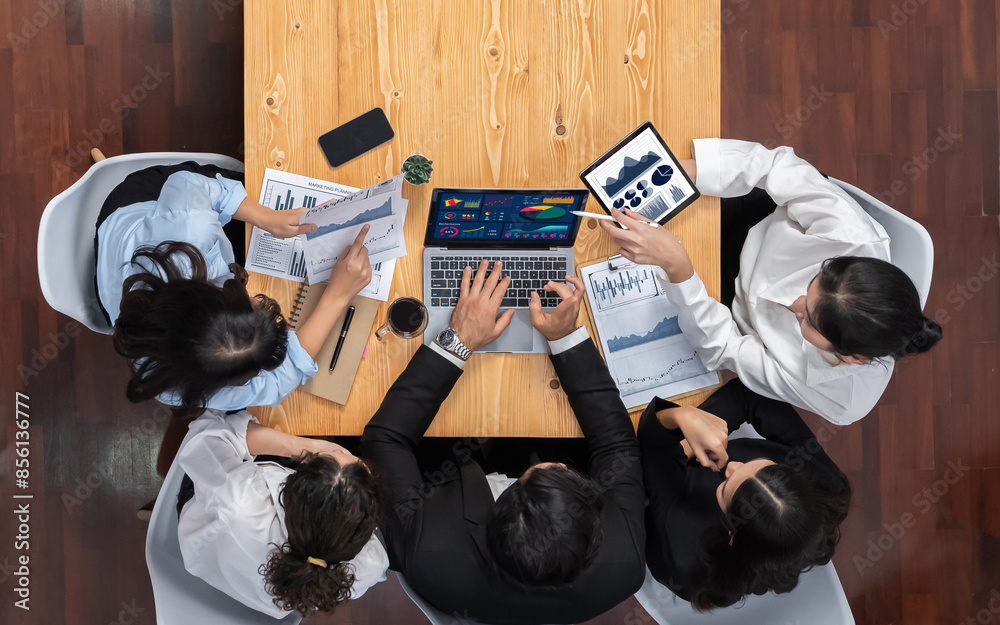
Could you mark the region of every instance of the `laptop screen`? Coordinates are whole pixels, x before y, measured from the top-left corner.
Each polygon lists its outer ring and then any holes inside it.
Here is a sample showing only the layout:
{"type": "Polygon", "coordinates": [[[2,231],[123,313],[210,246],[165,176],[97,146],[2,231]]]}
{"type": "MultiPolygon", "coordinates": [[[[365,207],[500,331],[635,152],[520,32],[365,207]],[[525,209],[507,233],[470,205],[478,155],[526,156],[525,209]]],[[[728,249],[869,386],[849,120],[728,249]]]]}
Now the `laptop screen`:
{"type": "Polygon", "coordinates": [[[581,219],[569,211],[584,211],[589,193],[586,189],[552,190],[505,189],[451,189],[435,188],[432,195],[424,246],[476,247],[570,247],[574,244],[581,219]]]}

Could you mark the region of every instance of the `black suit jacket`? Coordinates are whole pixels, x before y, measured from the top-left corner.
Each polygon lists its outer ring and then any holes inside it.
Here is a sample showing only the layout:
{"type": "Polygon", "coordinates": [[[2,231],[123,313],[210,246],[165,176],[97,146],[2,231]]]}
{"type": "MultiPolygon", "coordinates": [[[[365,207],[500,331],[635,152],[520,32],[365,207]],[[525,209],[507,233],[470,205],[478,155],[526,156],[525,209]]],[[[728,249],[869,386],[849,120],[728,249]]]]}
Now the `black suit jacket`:
{"type": "MultiPolygon", "coordinates": [[[[645,515],[648,533],[646,548],[647,564],[655,579],[687,601],[692,597],[691,578],[696,566],[701,535],[710,526],[721,521],[722,511],[717,501],[716,490],[725,476],[702,466],[694,459],[688,459],[680,444],[683,437],[680,429],[667,429],[659,423],[655,413],[677,405],[656,397],[641,417],[638,429],[645,483],[649,500],[645,515]]],[[[734,378],[701,404],[700,408],[725,420],[731,433],[747,421],[764,438],[730,440],[727,450],[730,460],[746,462],[759,458],[767,458],[807,472],[817,480],[832,487],[840,483],[841,473],[809,428],[789,404],[763,397],[747,389],[740,380],[734,378]]]]}
{"type": "Polygon", "coordinates": [[[401,573],[421,596],[446,613],[497,625],[560,623],[578,623],[598,616],[634,594],[644,581],[644,494],[638,441],[617,389],[591,339],[551,359],[588,442],[590,476],[601,485],[603,541],[596,561],[572,584],[554,588],[527,589],[496,574],[488,558],[485,537],[485,521],[495,502],[481,467],[474,462],[445,464],[430,479],[420,475],[414,449],[463,371],[429,347],[422,346],[386,396],[380,408],[365,429],[360,445],[361,455],[383,473],[388,485],[386,519],[382,526],[392,569],[401,573]]]}

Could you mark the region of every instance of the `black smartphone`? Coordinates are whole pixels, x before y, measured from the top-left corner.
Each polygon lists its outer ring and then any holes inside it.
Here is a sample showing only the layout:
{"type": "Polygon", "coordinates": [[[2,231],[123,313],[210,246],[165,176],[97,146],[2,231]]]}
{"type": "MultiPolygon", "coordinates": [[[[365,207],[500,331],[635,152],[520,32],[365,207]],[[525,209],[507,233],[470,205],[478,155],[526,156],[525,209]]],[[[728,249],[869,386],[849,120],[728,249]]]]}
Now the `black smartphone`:
{"type": "Polygon", "coordinates": [[[322,135],[319,139],[319,144],[330,165],[335,168],[394,138],[394,132],[382,108],[375,108],[322,135]]]}

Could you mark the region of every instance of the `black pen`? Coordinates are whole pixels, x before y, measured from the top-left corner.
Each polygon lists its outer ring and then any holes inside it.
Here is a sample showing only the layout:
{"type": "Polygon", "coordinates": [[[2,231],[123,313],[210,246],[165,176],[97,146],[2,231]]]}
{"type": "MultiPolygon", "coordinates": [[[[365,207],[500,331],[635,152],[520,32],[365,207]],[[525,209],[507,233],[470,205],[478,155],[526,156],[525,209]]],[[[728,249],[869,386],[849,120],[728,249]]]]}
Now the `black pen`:
{"type": "Polygon", "coordinates": [[[355,313],[355,308],[352,304],[347,310],[344,323],[335,349],[329,369],[332,373],[335,367],[342,349],[347,333],[348,332],[355,313]]]}

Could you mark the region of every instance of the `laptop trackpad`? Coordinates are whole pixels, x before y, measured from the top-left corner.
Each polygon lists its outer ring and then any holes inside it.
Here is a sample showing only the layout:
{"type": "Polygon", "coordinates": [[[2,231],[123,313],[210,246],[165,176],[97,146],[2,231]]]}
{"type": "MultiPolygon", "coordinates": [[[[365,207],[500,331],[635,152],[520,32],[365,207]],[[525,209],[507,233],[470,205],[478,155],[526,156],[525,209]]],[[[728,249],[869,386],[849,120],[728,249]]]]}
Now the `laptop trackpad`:
{"type": "Polygon", "coordinates": [[[533,329],[530,323],[529,311],[519,309],[515,314],[510,325],[505,331],[500,338],[483,348],[480,352],[531,352],[533,344],[533,329]]]}

